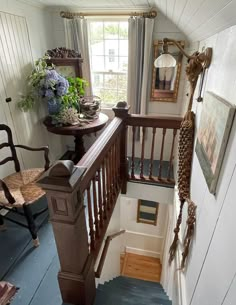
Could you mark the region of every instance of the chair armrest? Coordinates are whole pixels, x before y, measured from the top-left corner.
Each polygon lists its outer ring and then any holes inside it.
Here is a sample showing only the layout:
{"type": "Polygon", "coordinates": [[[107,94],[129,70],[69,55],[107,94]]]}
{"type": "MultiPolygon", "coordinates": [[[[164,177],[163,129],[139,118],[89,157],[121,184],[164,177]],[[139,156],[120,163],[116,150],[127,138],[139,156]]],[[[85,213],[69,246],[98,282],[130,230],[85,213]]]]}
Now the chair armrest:
{"type": "Polygon", "coordinates": [[[2,189],[6,198],[10,204],[11,204],[15,203],[15,199],[14,198],[11,194],[7,186],[4,181],[0,179],[0,190],[2,189]]]}
{"type": "Polygon", "coordinates": [[[45,171],[49,168],[50,164],[49,155],[48,157],[49,153],[49,149],[48,146],[44,146],[39,148],[34,148],[23,145],[14,145],[14,147],[19,148],[25,149],[31,151],[44,151],[45,164],[44,169],[45,167],[45,171]]]}

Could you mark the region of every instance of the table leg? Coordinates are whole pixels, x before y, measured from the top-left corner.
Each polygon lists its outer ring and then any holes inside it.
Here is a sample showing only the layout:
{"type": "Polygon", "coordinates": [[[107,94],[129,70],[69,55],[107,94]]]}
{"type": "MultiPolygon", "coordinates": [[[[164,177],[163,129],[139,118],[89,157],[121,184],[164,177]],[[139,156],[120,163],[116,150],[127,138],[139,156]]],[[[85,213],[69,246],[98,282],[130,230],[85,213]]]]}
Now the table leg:
{"type": "Polygon", "coordinates": [[[85,149],[84,145],[83,136],[76,136],[74,141],[75,143],[75,155],[76,155],[73,161],[74,161],[75,164],[78,163],[79,160],[83,157],[85,153],[85,149]]]}

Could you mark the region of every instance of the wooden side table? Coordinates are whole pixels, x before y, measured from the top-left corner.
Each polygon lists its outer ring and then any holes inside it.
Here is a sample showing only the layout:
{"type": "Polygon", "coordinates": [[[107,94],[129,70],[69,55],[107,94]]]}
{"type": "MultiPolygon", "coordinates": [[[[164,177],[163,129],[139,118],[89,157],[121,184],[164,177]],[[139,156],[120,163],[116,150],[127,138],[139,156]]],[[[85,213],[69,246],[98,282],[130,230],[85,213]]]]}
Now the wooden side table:
{"type": "Polygon", "coordinates": [[[63,159],[68,158],[66,159],[70,159],[76,164],[82,158],[85,153],[84,143],[83,138],[84,135],[94,133],[100,130],[105,126],[108,121],[108,116],[102,113],[100,113],[98,118],[96,119],[90,123],[82,126],[76,125],[71,126],[57,127],[53,125],[52,125],[50,116],[45,118],[44,122],[43,122],[49,132],[60,135],[63,135],[74,136],[75,140],[74,139],[75,145],[75,151],[73,152],[67,152],[63,157],[63,159]]]}

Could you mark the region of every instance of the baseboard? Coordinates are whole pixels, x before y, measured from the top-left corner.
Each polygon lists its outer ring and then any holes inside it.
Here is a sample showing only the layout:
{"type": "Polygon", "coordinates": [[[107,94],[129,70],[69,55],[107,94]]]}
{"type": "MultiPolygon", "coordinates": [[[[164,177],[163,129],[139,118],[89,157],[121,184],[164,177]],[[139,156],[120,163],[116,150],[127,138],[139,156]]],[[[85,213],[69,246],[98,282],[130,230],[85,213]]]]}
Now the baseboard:
{"type": "Polygon", "coordinates": [[[126,246],[126,248],[125,246],[126,252],[135,254],[147,256],[151,257],[160,258],[160,253],[152,251],[136,248],[126,246]]]}

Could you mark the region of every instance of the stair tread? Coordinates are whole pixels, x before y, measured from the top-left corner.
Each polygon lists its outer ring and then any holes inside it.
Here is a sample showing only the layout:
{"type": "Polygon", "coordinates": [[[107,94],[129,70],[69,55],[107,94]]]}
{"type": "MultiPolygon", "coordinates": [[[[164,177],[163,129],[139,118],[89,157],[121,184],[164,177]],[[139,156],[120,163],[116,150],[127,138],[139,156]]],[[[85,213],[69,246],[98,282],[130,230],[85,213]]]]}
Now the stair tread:
{"type": "Polygon", "coordinates": [[[107,283],[106,283],[103,285],[102,286],[110,288],[116,288],[121,290],[123,289],[132,292],[138,291],[143,292],[155,291],[157,293],[165,294],[165,292],[162,287],[151,287],[145,286],[141,287],[136,285],[130,285],[132,284],[127,285],[126,283],[119,282],[115,281],[117,282],[107,283]]]}
{"type": "Polygon", "coordinates": [[[105,283],[102,285],[100,284],[98,285],[96,297],[94,305],[157,305],[171,305],[172,303],[169,299],[160,283],[153,282],[141,280],[133,278],[123,277],[125,276],[119,276],[110,281],[105,283]]]}
{"type": "Polygon", "coordinates": [[[98,290],[97,291],[96,299],[94,305],[135,305],[147,305],[145,304],[152,305],[171,305],[171,301],[155,298],[145,298],[147,297],[140,298],[140,296],[120,295],[109,293],[105,293],[104,291],[98,290]]]}

